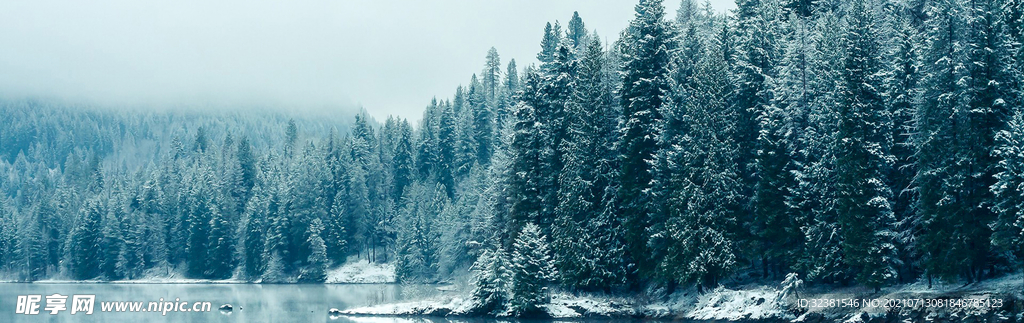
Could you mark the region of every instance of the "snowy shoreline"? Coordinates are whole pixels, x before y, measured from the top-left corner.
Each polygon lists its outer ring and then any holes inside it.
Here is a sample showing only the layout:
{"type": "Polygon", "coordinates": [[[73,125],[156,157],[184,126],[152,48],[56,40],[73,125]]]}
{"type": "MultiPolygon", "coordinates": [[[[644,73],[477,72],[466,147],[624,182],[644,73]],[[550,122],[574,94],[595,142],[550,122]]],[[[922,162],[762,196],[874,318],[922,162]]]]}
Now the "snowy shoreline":
{"type": "MultiPolygon", "coordinates": [[[[721,288],[699,295],[692,290],[676,293],[656,301],[643,303],[637,298],[598,295],[580,296],[564,293],[553,293],[549,303],[540,305],[544,312],[542,316],[558,319],[602,318],[677,319],[700,321],[856,322],[877,322],[881,319],[897,317],[901,321],[908,318],[947,317],[953,322],[972,317],[977,318],[977,322],[998,322],[1003,319],[1024,320],[1024,296],[1021,292],[1023,275],[1015,274],[968,285],[934,284],[930,289],[924,281],[884,288],[879,294],[861,287],[832,288],[822,287],[800,291],[798,296],[772,286],[747,286],[736,289],[721,288]],[[1003,299],[1007,305],[1003,307],[977,309],[962,307],[937,308],[933,307],[895,308],[800,308],[797,303],[801,299],[845,299],[849,298],[872,299],[895,299],[916,298],[939,299],[1003,299]]],[[[472,302],[468,297],[451,295],[426,300],[369,306],[336,311],[339,315],[356,317],[369,316],[417,317],[495,317],[471,312],[472,302]]],[[[496,315],[500,318],[510,316],[506,313],[496,315]]]]}
{"type": "MultiPolygon", "coordinates": [[[[748,290],[730,290],[722,288],[710,293],[698,295],[694,292],[675,294],[662,301],[643,304],[634,299],[622,297],[600,295],[578,296],[566,293],[552,294],[550,303],[539,305],[544,312],[541,317],[560,319],[603,318],[609,319],[624,318],[706,320],[767,320],[780,319],[791,320],[796,318],[777,297],[778,291],[768,288],[759,288],[748,290]]],[[[471,299],[455,296],[426,300],[369,306],[337,311],[340,315],[351,316],[400,316],[463,317],[483,317],[492,316],[471,313],[472,303],[471,299]]],[[[508,313],[496,317],[508,317],[508,313]]]]}
{"type": "Polygon", "coordinates": [[[394,263],[388,263],[381,264],[377,263],[372,263],[366,260],[351,259],[340,267],[328,270],[327,277],[325,283],[332,284],[388,284],[397,283],[394,263]]]}

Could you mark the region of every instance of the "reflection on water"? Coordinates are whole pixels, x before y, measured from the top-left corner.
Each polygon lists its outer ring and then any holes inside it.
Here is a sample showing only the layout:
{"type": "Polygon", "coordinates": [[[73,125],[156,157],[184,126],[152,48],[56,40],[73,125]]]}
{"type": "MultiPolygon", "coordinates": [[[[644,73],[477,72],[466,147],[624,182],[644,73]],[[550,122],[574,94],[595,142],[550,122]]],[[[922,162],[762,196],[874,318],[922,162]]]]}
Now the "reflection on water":
{"type": "Polygon", "coordinates": [[[344,309],[362,306],[418,299],[435,295],[439,292],[432,286],[420,285],[370,284],[319,285],[315,284],[268,285],[244,284],[51,284],[0,283],[0,322],[141,322],[156,321],[179,322],[341,322],[345,320],[331,320],[328,316],[328,308],[344,309]],[[93,315],[81,313],[70,315],[71,297],[68,298],[68,309],[53,316],[44,310],[46,303],[45,297],[40,304],[40,314],[33,315],[15,314],[18,295],[55,295],[96,295],[93,315]],[[115,301],[143,301],[148,307],[148,302],[162,299],[166,301],[180,300],[190,302],[211,302],[211,312],[169,312],[163,317],[160,312],[129,313],[101,312],[100,302],[115,301]],[[231,304],[231,311],[220,311],[223,304],[231,304]]]}
{"type": "MultiPolygon", "coordinates": [[[[284,322],[375,323],[471,323],[522,322],[517,320],[434,318],[416,318],[349,316],[330,317],[327,310],[334,308],[342,310],[362,306],[416,300],[438,295],[439,291],[431,285],[363,284],[334,284],[330,285],[304,284],[261,285],[255,284],[114,284],[92,283],[53,284],[47,283],[0,283],[0,322],[151,322],[237,322],[241,323],[284,322]],[[43,310],[46,304],[45,297],[40,304],[38,315],[15,314],[18,295],[51,295],[56,293],[63,295],[96,295],[93,315],[81,313],[70,315],[71,297],[68,298],[68,309],[53,316],[43,310]],[[118,301],[139,301],[147,303],[161,300],[177,300],[191,302],[211,302],[210,312],[168,312],[165,316],[158,312],[129,313],[125,312],[101,312],[101,302],[118,301]],[[230,310],[221,308],[230,303],[230,310]]],[[[610,322],[610,320],[586,320],[597,322],[610,322]]],[[[548,320],[539,322],[560,322],[548,320]]]]}
{"type": "MultiPolygon", "coordinates": [[[[583,323],[587,322],[614,323],[624,322],[631,323],[651,322],[654,320],[606,319],[588,319],[566,320],[527,320],[505,319],[478,319],[456,318],[410,318],[388,317],[354,317],[344,316],[330,322],[345,323],[502,323],[506,322],[511,323],[583,323]]],[[[692,322],[678,321],[685,323],[694,323],[692,322]]]]}
{"type": "MultiPolygon", "coordinates": [[[[563,322],[568,323],[580,323],[580,320],[570,321],[546,320],[527,321],[513,320],[481,319],[447,318],[405,318],[383,317],[342,317],[331,322],[346,323],[479,323],[518,322],[532,322],[559,323],[563,322]]],[[[613,322],[610,320],[591,320],[598,322],[613,322]]],[[[623,322],[616,319],[614,322],[623,322]]]]}

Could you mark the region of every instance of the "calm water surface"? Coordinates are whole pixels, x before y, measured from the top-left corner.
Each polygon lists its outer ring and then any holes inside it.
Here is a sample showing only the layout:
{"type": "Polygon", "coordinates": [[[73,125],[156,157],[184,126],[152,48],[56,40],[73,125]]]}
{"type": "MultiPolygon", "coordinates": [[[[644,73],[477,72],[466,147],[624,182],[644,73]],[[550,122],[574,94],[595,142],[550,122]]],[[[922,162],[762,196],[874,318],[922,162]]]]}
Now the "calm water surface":
{"type": "MultiPolygon", "coordinates": [[[[434,285],[364,284],[305,285],[301,284],[264,285],[254,284],[115,284],[93,283],[0,283],[0,322],[206,322],[277,322],[404,323],[421,322],[432,323],[449,322],[476,323],[497,322],[489,319],[469,319],[366,317],[346,317],[332,318],[327,314],[330,308],[344,309],[377,304],[416,300],[442,294],[434,285]],[[18,295],[51,295],[56,293],[63,295],[96,295],[93,315],[81,313],[70,315],[71,297],[68,298],[68,309],[55,315],[43,310],[46,304],[45,297],[40,304],[40,313],[35,315],[15,314],[18,295]],[[162,299],[194,302],[210,302],[213,309],[209,312],[168,312],[165,316],[158,312],[129,313],[125,312],[101,312],[100,302],[113,301],[143,301],[147,307],[149,301],[158,301],[162,299]],[[217,309],[224,304],[231,304],[234,308],[229,314],[217,309]]],[[[609,322],[607,319],[594,322],[609,322]]]]}
{"type": "MultiPolygon", "coordinates": [[[[119,284],[85,283],[60,284],[52,283],[0,283],[0,322],[199,322],[350,322],[346,318],[332,319],[328,317],[328,308],[344,309],[362,306],[424,298],[442,293],[433,286],[423,285],[371,284],[334,284],[330,285],[302,284],[261,285],[257,284],[119,284]],[[41,310],[45,307],[45,297],[40,304],[40,314],[33,315],[15,314],[18,295],[50,295],[55,293],[63,295],[96,295],[93,315],[81,313],[70,315],[71,297],[68,298],[68,310],[52,315],[41,310]],[[101,312],[100,302],[111,301],[143,301],[147,307],[149,301],[159,301],[161,298],[172,301],[176,298],[182,301],[195,302],[210,302],[213,309],[209,312],[168,312],[165,316],[158,312],[130,313],[101,312]],[[231,304],[234,308],[228,315],[217,309],[224,304],[231,304]]],[[[391,322],[391,320],[373,321],[366,322],[391,322]]],[[[357,317],[358,322],[367,321],[357,317]]]]}

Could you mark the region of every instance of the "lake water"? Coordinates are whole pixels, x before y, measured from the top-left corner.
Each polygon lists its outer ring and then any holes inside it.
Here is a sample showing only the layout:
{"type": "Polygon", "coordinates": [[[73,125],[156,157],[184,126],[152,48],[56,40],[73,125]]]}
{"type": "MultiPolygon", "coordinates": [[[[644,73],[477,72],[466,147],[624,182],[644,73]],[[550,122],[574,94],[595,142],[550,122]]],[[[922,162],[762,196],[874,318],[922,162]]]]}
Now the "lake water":
{"type": "Polygon", "coordinates": [[[471,323],[492,322],[496,320],[470,319],[418,318],[414,319],[385,317],[350,317],[330,318],[327,312],[331,308],[345,309],[363,306],[422,299],[443,293],[431,285],[365,284],[283,284],[277,285],[241,284],[115,284],[91,283],[0,283],[0,322],[230,322],[312,322],[365,323],[458,322],[471,323]],[[118,301],[140,301],[146,303],[162,299],[166,301],[187,301],[189,308],[195,302],[210,302],[213,309],[209,312],[167,312],[165,316],[158,312],[101,312],[101,302],[118,301]],[[90,316],[83,313],[70,314],[72,296],[67,298],[67,309],[54,315],[43,309],[47,306],[45,296],[55,294],[68,295],[95,295],[94,312],[90,316]],[[39,304],[39,315],[15,314],[19,295],[40,295],[44,297],[39,304]],[[217,309],[225,304],[231,304],[234,308],[229,314],[217,309]]]}
{"type": "MultiPolygon", "coordinates": [[[[77,283],[66,284],[50,283],[0,283],[0,322],[143,322],[156,321],[179,322],[352,322],[346,318],[332,319],[327,315],[330,308],[346,309],[355,307],[423,298],[441,293],[433,286],[423,285],[371,284],[283,284],[279,285],[239,284],[123,284],[77,283]],[[160,301],[161,297],[165,301],[189,301],[188,308],[195,302],[210,302],[213,309],[209,312],[167,312],[165,316],[158,312],[131,313],[101,312],[101,302],[114,301],[143,301],[147,307],[150,301],[160,301]],[[53,315],[44,310],[46,303],[45,296],[55,294],[65,295],[95,295],[94,313],[90,315],[82,313],[70,314],[73,297],[68,297],[66,310],[53,315]],[[38,314],[28,315],[15,313],[19,295],[43,295],[38,314]],[[230,304],[234,307],[230,314],[222,313],[218,308],[224,304],[230,304]]],[[[392,319],[356,318],[355,322],[392,322],[392,319]]]]}

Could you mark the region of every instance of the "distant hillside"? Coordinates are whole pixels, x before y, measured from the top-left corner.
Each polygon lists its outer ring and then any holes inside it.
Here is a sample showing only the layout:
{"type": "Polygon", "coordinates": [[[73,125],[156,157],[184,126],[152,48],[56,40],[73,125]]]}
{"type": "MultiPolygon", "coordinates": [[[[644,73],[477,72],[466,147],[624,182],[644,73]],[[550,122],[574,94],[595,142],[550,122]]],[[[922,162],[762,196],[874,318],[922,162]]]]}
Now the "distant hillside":
{"type": "Polygon", "coordinates": [[[273,148],[283,142],[287,121],[294,119],[301,132],[319,138],[333,130],[339,133],[347,133],[358,108],[340,108],[335,111],[290,111],[284,108],[248,108],[240,107],[222,108],[197,106],[173,109],[137,107],[133,108],[117,108],[90,106],[31,100],[7,100],[0,98],[0,115],[4,116],[0,129],[0,159],[12,164],[19,154],[24,154],[31,162],[42,162],[50,168],[63,165],[69,154],[88,155],[96,154],[107,164],[131,169],[152,161],[166,151],[174,138],[188,142],[202,126],[212,142],[221,142],[228,132],[236,138],[247,137],[255,149],[273,148]]]}

